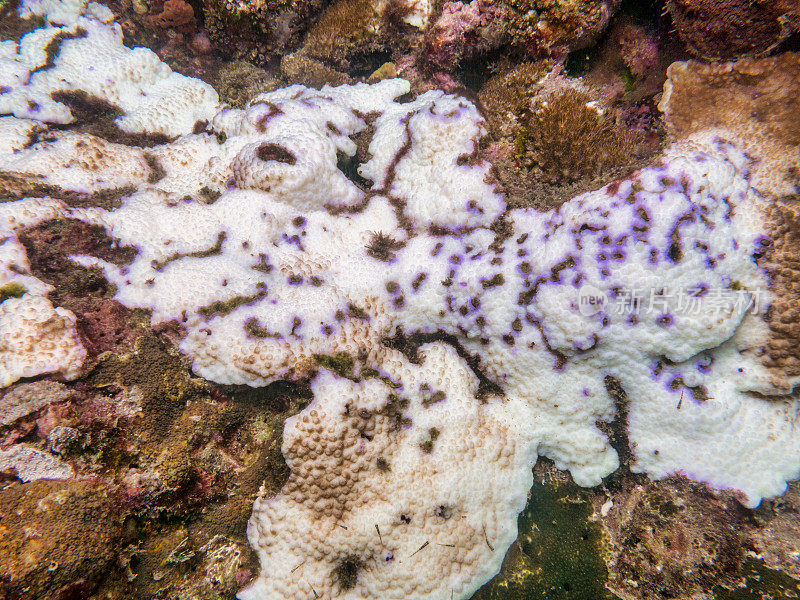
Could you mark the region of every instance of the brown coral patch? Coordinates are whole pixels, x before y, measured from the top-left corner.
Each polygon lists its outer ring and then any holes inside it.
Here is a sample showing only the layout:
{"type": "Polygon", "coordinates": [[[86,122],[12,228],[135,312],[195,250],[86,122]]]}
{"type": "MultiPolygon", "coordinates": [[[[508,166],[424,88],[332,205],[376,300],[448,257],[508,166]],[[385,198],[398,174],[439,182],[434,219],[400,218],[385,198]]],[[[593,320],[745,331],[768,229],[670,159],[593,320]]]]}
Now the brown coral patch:
{"type": "Polygon", "coordinates": [[[696,61],[674,63],[668,70],[668,81],[659,107],[664,113],[669,133],[679,140],[688,138],[707,129],[717,128],[723,130],[725,136],[759,160],[753,175],[753,185],[777,195],[785,195],[800,191],[800,106],[800,53],[786,53],[775,57],[764,59],[744,59],[734,62],[707,64],[696,61]]]}
{"type": "Polygon", "coordinates": [[[681,39],[692,52],[703,58],[732,58],[762,55],[769,52],[793,32],[800,30],[800,7],[795,0],[668,0],[666,5],[681,39]]]}
{"type": "Polygon", "coordinates": [[[659,143],[654,144],[642,133],[623,126],[620,111],[607,107],[602,114],[586,104],[598,99],[581,90],[586,88],[579,81],[565,77],[554,70],[551,61],[539,61],[505,69],[486,83],[478,95],[489,126],[489,135],[481,154],[493,164],[492,173],[510,208],[532,207],[540,211],[550,210],[576,195],[597,188],[646,165],[658,149],[659,143]]]}
{"type": "Polygon", "coordinates": [[[390,464],[397,437],[403,435],[403,425],[410,423],[403,413],[408,401],[391,395],[386,405],[380,411],[350,410],[340,417],[348,422],[345,435],[331,433],[333,415],[322,415],[316,410],[300,414],[291,437],[292,443],[285,448],[285,457],[300,466],[291,472],[287,482],[281,492],[283,496],[297,499],[323,518],[338,522],[348,513],[361,506],[370,495],[364,493],[369,486],[374,484],[374,472],[386,473],[378,468],[373,455],[378,455],[390,464]],[[359,450],[363,439],[371,441],[370,453],[365,454],[359,450]],[[308,475],[315,472],[322,473],[320,477],[308,475]]]}
{"type": "Polygon", "coordinates": [[[104,352],[129,349],[135,339],[142,335],[142,319],[136,317],[135,313],[110,298],[114,290],[99,269],[84,267],[67,258],[71,254],[95,256],[119,265],[129,264],[137,253],[134,248],[117,246],[102,228],[71,219],[56,219],[25,229],[20,234],[20,241],[25,246],[31,267],[32,275],[56,287],[49,295],[54,304],[68,309],[76,314],[78,331],[91,359],[104,352]]]}
{"type": "Polygon", "coordinates": [[[552,184],[564,182],[569,183],[582,179],[595,179],[605,172],[616,169],[630,161],[631,148],[637,143],[632,135],[601,115],[594,109],[587,106],[591,99],[588,95],[572,90],[567,90],[549,98],[545,106],[533,112],[525,125],[525,132],[519,152],[520,158],[542,179],[552,184]]]}
{"type": "Polygon", "coordinates": [[[19,235],[19,239],[26,249],[31,266],[31,272],[39,278],[57,288],[53,293],[57,301],[68,295],[76,297],[87,296],[101,296],[109,294],[112,290],[99,269],[82,267],[68,258],[69,254],[94,256],[118,265],[129,264],[137,254],[134,248],[117,246],[102,227],[88,224],[74,219],[53,219],[22,230],[19,235]]]}
{"type": "Polygon", "coordinates": [[[550,61],[540,61],[523,63],[512,68],[507,68],[488,80],[480,90],[478,97],[484,109],[484,113],[488,121],[490,133],[494,138],[513,137],[519,121],[519,116],[529,108],[532,97],[540,87],[540,79],[552,69],[553,65],[550,61]]]}
{"type": "Polygon", "coordinates": [[[133,146],[150,147],[171,141],[170,137],[161,133],[126,133],[117,126],[114,120],[122,114],[122,109],[100,98],[91,95],[81,90],[65,91],[61,90],[51,93],[51,98],[57,102],[64,104],[68,107],[74,119],[75,123],[60,128],[92,134],[107,141],[133,146]]]}
{"type": "Polygon", "coordinates": [[[19,16],[18,10],[21,0],[10,0],[0,5],[0,39],[18,42],[26,33],[42,27],[46,21],[43,16],[34,16],[24,19],[19,16]]]}
{"type": "Polygon", "coordinates": [[[71,207],[85,207],[94,206],[110,210],[121,207],[121,199],[133,193],[136,189],[131,186],[101,190],[90,194],[64,189],[55,185],[44,183],[41,175],[11,172],[0,172],[0,202],[18,200],[24,197],[41,198],[48,197],[60,200],[71,207]]]}
{"type": "Polygon", "coordinates": [[[299,84],[318,89],[326,85],[335,86],[354,83],[353,79],[348,75],[335,69],[316,59],[310,57],[301,51],[285,56],[280,65],[281,74],[291,84],[299,84]]]}
{"type": "Polygon", "coordinates": [[[507,6],[511,13],[506,26],[514,44],[543,55],[563,55],[570,51],[587,47],[605,30],[613,13],[620,4],[620,0],[578,0],[566,2],[554,2],[550,0],[506,0],[502,4],[507,6]]]}
{"type": "Polygon", "coordinates": [[[68,482],[39,480],[34,482],[12,485],[0,491],[0,593],[7,598],[61,598],[84,597],[94,588],[100,576],[115,559],[117,545],[121,532],[121,523],[114,508],[115,500],[114,488],[101,480],[73,481],[68,482]]]}
{"type": "Polygon", "coordinates": [[[762,360],[773,373],[779,388],[790,388],[787,382],[800,376],[800,306],[797,301],[800,290],[800,196],[778,200],[769,206],[767,217],[770,238],[765,246],[764,255],[759,259],[759,263],[767,268],[770,279],[770,286],[775,298],[764,315],[771,332],[762,360]]]}

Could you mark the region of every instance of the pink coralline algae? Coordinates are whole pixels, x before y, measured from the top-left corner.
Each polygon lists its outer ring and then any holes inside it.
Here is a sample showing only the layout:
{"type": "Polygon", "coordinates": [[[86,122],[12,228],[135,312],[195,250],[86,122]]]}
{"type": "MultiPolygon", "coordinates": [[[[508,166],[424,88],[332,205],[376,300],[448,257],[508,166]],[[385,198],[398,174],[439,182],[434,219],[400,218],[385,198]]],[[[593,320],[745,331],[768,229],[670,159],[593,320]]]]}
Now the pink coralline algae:
{"type": "Polygon", "coordinates": [[[424,45],[426,58],[437,66],[449,70],[455,68],[461,60],[475,57],[497,47],[503,40],[502,20],[505,13],[504,7],[481,0],[473,0],[469,3],[449,2],[444,4],[441,15],[425,38],[424,45]]]}

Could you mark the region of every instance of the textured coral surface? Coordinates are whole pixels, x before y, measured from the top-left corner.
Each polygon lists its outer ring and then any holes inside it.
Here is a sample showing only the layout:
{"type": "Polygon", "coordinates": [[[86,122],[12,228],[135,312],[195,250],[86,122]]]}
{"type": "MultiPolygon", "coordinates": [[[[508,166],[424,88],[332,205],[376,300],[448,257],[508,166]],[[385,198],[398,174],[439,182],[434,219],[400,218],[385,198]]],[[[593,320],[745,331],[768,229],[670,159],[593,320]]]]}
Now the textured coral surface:
{"type": "Polygon", "coordinates": [[[724,22],[703,2],[668,2],[666,8],[609,1],[518,1],[240,2],[29,0],[0,3],[0,527],[0,596],[11,598],[420,598],[654,598],[791,598],[800,594],[797,478],[800,472],[797,328],[798,54],[751,58],[793,44],[793,6],[731,3],[724,22]],[[748,56],[731,62],[686,61],[686,49],[698,56],[748,56]],[[721,47],[731,26],[748,33],[721,47]]]}

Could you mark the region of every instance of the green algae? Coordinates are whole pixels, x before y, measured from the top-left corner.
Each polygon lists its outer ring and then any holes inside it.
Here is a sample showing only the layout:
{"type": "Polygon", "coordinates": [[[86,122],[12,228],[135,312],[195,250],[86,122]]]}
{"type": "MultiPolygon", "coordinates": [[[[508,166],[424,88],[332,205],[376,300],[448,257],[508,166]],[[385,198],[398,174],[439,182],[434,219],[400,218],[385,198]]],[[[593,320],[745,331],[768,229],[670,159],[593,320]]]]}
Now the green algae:
{"type": "Polygon", "coordinates": [[[313,357],[319,365],[327,369],[344,378],[351,378],[352,376],[355,363],[353,358],[345,352],[339,352],[333,355],[321,354],[314,354],[313,357]]]}
{"type": "Polygon", "coordinates": [[[537,478],[531,490],[527,506],[518,519],[519,537],[508,553],[500,574],[478,591],[471,600],[531,600],[537,598],[552,600],[613,600],[619,598],[607,589],[608,572],[602,556],[605,539],[601,525],[590,520],[593,510],[583,490],[573,483],[558,482],[548,478],[545,482],[537,478]]]}
{"type": "Polygon", "coordinates": [[[217,315],[222,316],[226,316],[241,306],[255,302],[264,298],[268,294],[264,289],[251,295],[242,295],[236,296],[224,301],[215,301],[201,308],[197,311],[207,320],[217,315]]]}
{"type": "Polygon", "coordinates": [[[22,285],[15,282],[11,282],[0,287],[0,303],[10,298],[21,298],[28,290],[22,285]]]}
{"type": "Polygon", "coordinates": [[[712,589],[715,600],[781,600],[791,598],[800,598],[800,581],[778,571],[770,569],[761,561],[755,558],[748,557],[742,566],[742,571],[745,578],[745,586],[730,590],[718,585],[712,589]]]}

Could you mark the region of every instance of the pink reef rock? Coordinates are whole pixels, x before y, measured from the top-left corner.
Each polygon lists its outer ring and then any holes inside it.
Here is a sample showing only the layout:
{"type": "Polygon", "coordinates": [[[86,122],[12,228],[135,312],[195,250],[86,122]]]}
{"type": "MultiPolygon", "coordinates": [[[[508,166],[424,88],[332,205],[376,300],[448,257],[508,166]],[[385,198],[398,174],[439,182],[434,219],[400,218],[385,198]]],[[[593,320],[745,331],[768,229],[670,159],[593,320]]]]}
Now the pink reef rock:
{"type": "Polygon", "coordinates": [[[455,2],[446,2],[442,9],[442,14],[425,37],[424,44],[425,56],[432,63],[443,69],[452,70],[464,59],[468,60],[495,48],[502,42],[503,36],[502,21],[505,11],[503,6],[480,0],[473,0],[469,3],[455,2]]]}

